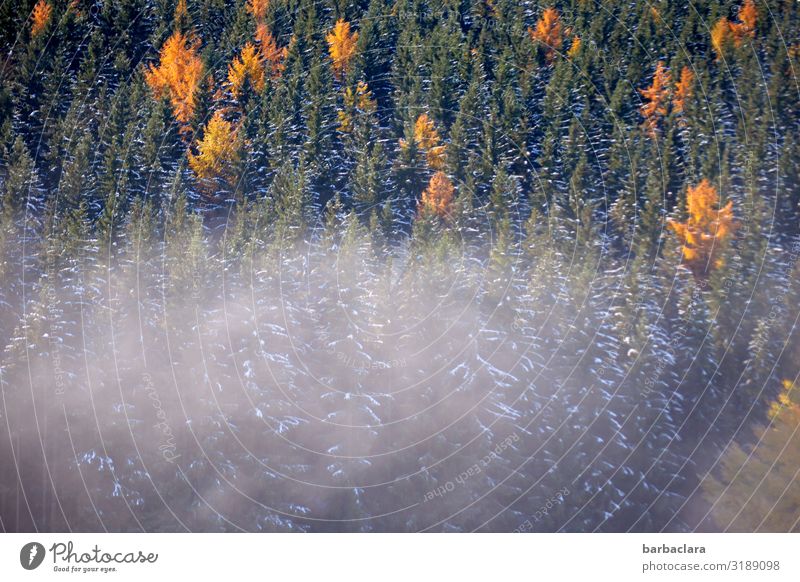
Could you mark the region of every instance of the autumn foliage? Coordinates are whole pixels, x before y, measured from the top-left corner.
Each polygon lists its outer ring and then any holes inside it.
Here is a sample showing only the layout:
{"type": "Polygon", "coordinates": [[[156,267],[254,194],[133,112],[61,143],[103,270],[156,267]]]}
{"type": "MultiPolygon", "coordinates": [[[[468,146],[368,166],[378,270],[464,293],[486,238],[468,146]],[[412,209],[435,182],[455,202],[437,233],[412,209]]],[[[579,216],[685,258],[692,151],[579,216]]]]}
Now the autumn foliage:
{"type": "Polygon", "coordinates": [[[246,7],[247,12],[250,13],[257,22],[262,22],[266,16],[266,13],[270,4],[270,0],[247,0],[246,7]]]}
{"type": "Polygon", "coordinates": [[[650,135],[655,137],[658,127],[659,120],[666,115],[671,93],[671,77],[663,62],[659,61],[653,76],[651,85],[645,89],[639,90],[645,101],[639,109],[644,119],[643,126],[650,135]]]}
{"type": "MultiPolygon", "coordinates": [[[[440,169],[444,166],[445,158],[445,146],[441,143],[441,139],[433,121],[426,112],[417,117],[414,128],[414,141],[418,149],[425,153],[428,165],[433,169],[440,169]]],[[[409,145],[405,139],[401,139],[400,144],[401,148],[407,148],[409,145]]]]}
{"type": "Polygon", "coordinates": [[[777,400],[772,403],[768,414],[771,419],[776,419],[780,414],[790,416],[791,420],[794,425],[800,424],[800,404],[798,404],[797,399],[800,395],[794,383],[791,380],[785,379],[782,382],[783,389],[779,395],[777,400]]]}
{"type": "Polygon", "coordinates": [[[730,23],[727,18],[722,18],[716,22],[711,31],[711,43],[713,48],[717,55],[718,60],[722,59],[728,47],[733,41],[730,23]]]}
{"type": "Polygon", "coordinates": [[[755,31],[757,24],[757,19],[758,15],[754,0],[745,0],[737,15],[739,22],[731,24],[735,37],[741,40],[747,37],[752,38],[755,36],[755,31]]]}
{"type": "Polygon", "coordinates": [[[797,468],[800,461],[800,406],[798,402],[798,388],[791,380],[785,379],[782,383],[782,391],[768,412],[769,422],[765,425],[756,425],[753,429],[753,436],[744,443],[734,442],[727,448],[718,461],[718,470],[706,477],[702,484],[706,499],[711,503],[714,521],[729,532],[785,532],[796,531],[798,522],[798,502],[800,498],[800,482],[797,478],[797,468]]]}
{"type": "Polygon", "coordinates": [[[686,109],[689,99],[693,96],[694,88],[694,74],[688,66],[684,66],[681,70],[679,79],[675,86],[674,95],[672,106],[673,113],[683,113],[686,109]]]}
{"type": "Polygon", "coordinates": [[[529,33],[533,41],[544,46],[545,48],[548,61],[552,61],[556,53],[561,47],[563,43],[563,29],[559,13],[555,8],[551,7],[544,10],[543,14],[537,23],[535,29],[529,29],[529,33]]]}
{"type": "Polygon", "coordinates": [[[432,177],[427,188],[423,191],[419,205],[419,212],[421,216],[430,215],[434,215],[443,218],[449,215],[451,208],[454,192],[454,186],[444,172],[438,171],[432,177]]]}
{"type": "Polygon", "coordinates": [[[581,47],[581,39],[579,36],[575,35],[572,40],[570,48],[567,53],[570,58],[575,58],[579,54],[581,47]]]}
{"type": "Polygon", "coordinates": [[[738,22],[732,22],[723,17],[716,22],[711,32],[711,44],[717,54],[718,60],[723,58],[727,48],[732,45],[739,47],[746,38],[754,38],[758,19],[758,15],[754,0],[746,0],[737,13],[738,22]]]}
{"type": "Polygon", "coordinates": [[[145,72],[145,80],[157,98],[166,97],[170,100],[175,118],[183,126],[181,131],[188,131],[188,126],[195,113],[197,94],[204,72],[204,67],[198,52],[200,40],[193,40],[179,31],[175,31],[162,47],[160,51],[158,66],[150,65],[145,72]]]}
{"type": "Polygon", "coordinates": [[[240,96],[246,83],[248,83],[257,91],[262,91],[265,85],[265,73],[263,60],[261,55],[252,43],[247,43],[241,52],[240,56],[235,58],[229,66],[228,73],[228,80],[232,94],[236,97],[240,96]]]}
{"type": "Polygon", "coordinates": [[[685,263],[697,277],[703,277],[713,268],[720,267],[723,263],[720,252],[733,233],[736,227],[732,210],[732,200],[723,207],[718,209],[719,197],[715,188],[707,179],[703,179],[699,184],[687,189],[687,207],[688,217],[686,222],[669,221],[669,226],[676,234],[683,244],[683,258],[685,263]]]}
{"type": "Polygon", "coordinates": [[[640,107],[640,112],[644,119],[642,126],[651,137],[655,138],[658,133],[659,123],[670,111],[674,114],[681,114],[685,112],[688,103],[694,93],[694,83],[695,77],[693,72],[688,66],[684,66],[681,70],[679,77],[673,88],[671,74],[666,68],[663,62],[659,61],[649,87],[640,90],[644,102],[640,107]]]}
{"type": "Polygon", "coordinates": [[[177,27],[181,26],[181,24],[187,21],[189,17],[188,8],[186,0],[178,0],[174,13],[173,18],[174,25],[177,27]]]}
{"type": "Polygon", "coordinates": [[[261,23],[257,25],[255,36],[257,40],[262,61],[269,71],[270,77],[275,78],[280,77],[285,68],[284,62],[288,52],[288,47],[279,47],[276,40],[266,24],[261,23]]]}
{"type": "Polygon", "coordinates": [[[31,36],[34,37],[38,36],[46,27],[50,21],[52,14],[52,5],[45,0],[39,0],[34,7],[32,15],[31,36]]]}
{"type": "Polygon", "coordinates": [[[344,106],[344,110],[337,112],[339,123],[339,130],[344,133],[350,133],[353,128],[353,113],[357,111],[367,113],[373,113],[376,109],[376,105],[368,86],[365,82],[359,81],[355,89],[351,87],[346,88],[343,96],[344,106]]]}
{"type": "Polygon", "coordinates": [[[342,19],[338,19],[333,29],[326,37],[329,47],[329,54],[333,64],[334,72],[339,79],[343,78],[349,68],[356,51],[356,46],[358,38],[358,32],[351,32],[351,28],[350,24],[342,19]]]}
{"type": "Polygon", "coordinates": [[[238,132],[234,125],[224,118],[222,111],[217,111],[206,125],[203,137],[196,145],[197,153],[189,153],[188,159],[190,168],[192,169],[201,185],[207,194],[213,190],[217,177],[229,180],[233,177],[232,166],[238,162],[240,154],[238,132]]]}

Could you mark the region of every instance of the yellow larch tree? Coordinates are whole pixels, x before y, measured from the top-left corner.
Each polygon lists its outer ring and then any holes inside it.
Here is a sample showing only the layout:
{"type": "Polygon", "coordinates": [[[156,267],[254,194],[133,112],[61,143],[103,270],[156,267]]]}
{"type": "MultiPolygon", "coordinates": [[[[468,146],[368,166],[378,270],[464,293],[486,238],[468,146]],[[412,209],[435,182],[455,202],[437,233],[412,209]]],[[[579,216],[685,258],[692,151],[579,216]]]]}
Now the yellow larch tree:
{"type": "Polygon", "coordinates": [[[239,98],[246,82],[249,82],[253,89],[259,92],[263,90],[265,86],[265,77],[264,62],[262,56],[253,44],[248,42],[242,50],[240,56],[234,58],[228,69],[228,81],[231,91],[235,98],[239,98]]]}
{"type": "Polygon", "coordinates": [[[799,387],[788,379],[783,381],[783,389],[768,413],[768,425],[756,425],[753,431],[755,437],[742,444],[732,443],[720,458],[715,475],[710,475],[701,483],[704,495],[711,506],[711,515],[718,528],[733,532],[796,532],[800,527],[800,479],[796,478],[800,462],[800,408],[799,387]]]}
{"type": "Polygon", "coordinates": [[[733,42],[733,35],[730,23],[727,18],[720,18],[711,29],[711,44],[717,56],[718,61],[723,59],[728,48],[733,42]]]}
{"type": "Polygon", "coordinates": [[[199,39],[193,40],[179,31],[175,31],[162,47],[160,51],[158,66],[150,65],[145,71],[145,80],[157,98],[166,97],[170,100],[175,118],[182,126],[181,131],[189,131],[188,127],[194,115],[196,105],[197,93],[203,77],[204,69],[203,63],[198,53],[199,45],[199,39]]]}
{"type": "Polygon", "coordinates": [[[779,395],[777,400],[772,403],[768,414],[769,418],[773,420],[783,413],[792,415],[800,422],[800,386],[796,386],[790,379],[784,379],[782,382],[783,389],[779,395]]]}
{"type": "Polygon", "coordinates": [[[368,86],[364,81],[359,81],[354,91],[352,87],[346,88],[343,95],[344,109],[337,112],[339,123],[339,130],[344,133],[348,133],[352,132],[353,126],[353,115],[355,112],[372,113],[376,110],[376,105],[368,86]]]}
{"type": "Polygon", "coordinates": [[[659,61],[653,76],[652,83],[648,88],[639,90],[645,101],[640,107],[640,111],[644,119],[643,126],[651,137],[655,137],[657,134],[659,120],[667,114],[667,108],[670,98],[671,77],[663,62],[659,61]]]}
{"type": "Polygon", "coordinates": [[[342,19],[338,19],[333,29],[326,37],[329,47],[329,54],[333,64],[333,69],[336,76],[341,79],[349,69],[352,60],[355,54],[358,37],[358,32],[351,31],[350,23],[342,19]]]}
{"type": "Polygon", "coordinates": [[[222,111],[216,111],[205,127],[203,138],[196,143],[196,154],[190,152],[188,156],[189,165],[197,178],[203,190],[207,193],[212,192],[216,183],[216,179],[220,178],[230,181],[234,175],[232,169],[238,162],[240,158],[240,145],[237,128],[232,123],[225,119],[222,111]]]}
{"type": "Polygon", "coordinates": [[[275,38],[266,24],[262,23],[257,25],[255,33],[262,59],[269,71],[272,78],[276,78],[280,77],[285,68],[284,62],[288,52],[288,47],[279,47],[275,38]]]}
{"type": "Polygon", "coordinates": [[[50,21],[52,14],[52,5],[45,0],[38,0],[32,12],[31,36],[34,38],[44,31],[50,21]]]}
{"type": "Polygon", "coordinates": [[[561,47],[563,43],[563,28],[559,13],[553,6],[544,10],[534,29],[529,28],[529,33],[533,41],[544,46],[548,61],[552,61],[556,53],[561,47]]]}
{"type": "Polygon", "coordinates": [[[718,209],[719,197],[716,189],[707,179],[703,179],[698,185],[688,188],[686,201],[688,217],[686,222],[680,222],[670,219],[667,224],[676,234],[682,244],[684,262],[697,278],[704,278],[710,270],[722,266],[721,253],[737,226],[733,216],[732,201],[718,209]]]}
{"type": "MultiPolygon", "coordinates": [[[[443,168],[445,161],[445,145],[441,144],[441,137],[436,129],[434,121],[429,117],[427,113],[423,113],[417,119],[414,126],[414,141],[418,149],[425,153],[427,162],[430,168],[438,170],[443,168]]],[[[400,139],[400,147],[406,149],[409,145],[405,139],[400,139]]]]}
{"type": "Polygon", "coordinates": [[[574,34],[571,44],[570,48],[567,53],[570,58],[575,58],[579,54],[581,47],[581,42],[582,42],[580,37],[574,34]]]}
{"type": "Polygon", "coordinates": [[[423,192],[419,204],[418,209],[420,216],[433,215],[443,218],[447,217],[450,213],[455,189],[452,183],[444,172],[438,171],[432,177],[427,188],[423,192]]]}

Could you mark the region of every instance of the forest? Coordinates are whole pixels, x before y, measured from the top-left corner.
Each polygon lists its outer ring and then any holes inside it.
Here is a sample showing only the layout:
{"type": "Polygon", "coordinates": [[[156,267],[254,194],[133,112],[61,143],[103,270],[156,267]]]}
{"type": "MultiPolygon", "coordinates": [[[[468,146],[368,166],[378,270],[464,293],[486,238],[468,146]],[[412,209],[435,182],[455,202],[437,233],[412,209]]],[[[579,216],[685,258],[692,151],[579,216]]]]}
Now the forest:
{"type": "Polygon", "coordinates": [[[0,526],[2,532],[694,532],[799,532],[800,517],[800,4],[794,0],[3,0],[0,9],[0,526]]]}

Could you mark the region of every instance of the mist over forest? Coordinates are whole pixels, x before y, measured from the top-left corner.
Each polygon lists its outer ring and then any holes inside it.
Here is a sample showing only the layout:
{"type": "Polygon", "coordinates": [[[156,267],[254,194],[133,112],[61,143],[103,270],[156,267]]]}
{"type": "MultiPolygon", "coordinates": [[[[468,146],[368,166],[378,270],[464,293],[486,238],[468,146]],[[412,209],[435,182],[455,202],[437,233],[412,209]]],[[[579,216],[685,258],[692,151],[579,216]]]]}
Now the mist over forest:
{"type": "Polygon", "coordinates": [[[524,532],[800,531],[800,84],[800,12],[796,0],[636,0],[625,3],[597,0],[4,0],[0,13],[0,531],[524,532]]]}

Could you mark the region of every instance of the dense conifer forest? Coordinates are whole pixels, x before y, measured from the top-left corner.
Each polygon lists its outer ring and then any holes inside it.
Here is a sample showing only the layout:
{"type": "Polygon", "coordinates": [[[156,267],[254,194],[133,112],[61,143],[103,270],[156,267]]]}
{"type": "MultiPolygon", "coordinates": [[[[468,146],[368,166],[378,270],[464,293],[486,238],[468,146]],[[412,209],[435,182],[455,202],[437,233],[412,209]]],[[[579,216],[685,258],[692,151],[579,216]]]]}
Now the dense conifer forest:
{"type": "Polygon", "coordinates": [[[3,0],[0,17],[0,531],[800,531],[800,471],[800,4],[789,0],[3,0]]]}

